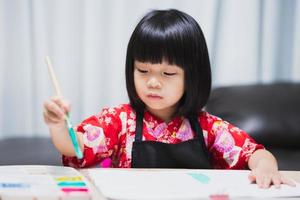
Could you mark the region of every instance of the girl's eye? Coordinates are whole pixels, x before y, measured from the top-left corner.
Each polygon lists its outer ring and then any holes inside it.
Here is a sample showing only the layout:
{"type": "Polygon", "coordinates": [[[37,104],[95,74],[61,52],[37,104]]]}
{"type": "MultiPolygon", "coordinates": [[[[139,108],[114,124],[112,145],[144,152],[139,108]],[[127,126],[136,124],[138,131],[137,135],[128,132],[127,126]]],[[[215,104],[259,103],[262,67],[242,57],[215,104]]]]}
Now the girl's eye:
{"type": "Polygon", "coordinates": [[[148,72],[147,70],[137,69],[139,72],[144,74],[148,72]]]}
{"type": "Polygon", "coordinates": [[[172,73],[164,72],[162,73],[167,76],[172,76],[176,75],[176,73],[172,73]]]}

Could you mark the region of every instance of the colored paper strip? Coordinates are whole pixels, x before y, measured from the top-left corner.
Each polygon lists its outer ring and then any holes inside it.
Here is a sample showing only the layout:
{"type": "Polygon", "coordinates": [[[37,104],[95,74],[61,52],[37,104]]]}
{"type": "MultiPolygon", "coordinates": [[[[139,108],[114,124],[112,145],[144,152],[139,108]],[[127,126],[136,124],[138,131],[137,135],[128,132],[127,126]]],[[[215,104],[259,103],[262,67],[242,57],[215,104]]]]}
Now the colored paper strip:
{"type": "Polygon", "coordinates": [[[57,181],[81,181],[84,179],[80,176],[71,177],[65,176],[63,177],[58,177],[54,179],[57,181]]]}
{"type": "Polygon", "coordinates": [[[61,188],[62,191],[67,193],[72,192],[88,192],[88,188],[61,188]]]}
{"type": "Polygon", "coordinates": [[[61,186],[86,186],[86,183],[82,182],[60,182],[56,185],[61,186]]]}

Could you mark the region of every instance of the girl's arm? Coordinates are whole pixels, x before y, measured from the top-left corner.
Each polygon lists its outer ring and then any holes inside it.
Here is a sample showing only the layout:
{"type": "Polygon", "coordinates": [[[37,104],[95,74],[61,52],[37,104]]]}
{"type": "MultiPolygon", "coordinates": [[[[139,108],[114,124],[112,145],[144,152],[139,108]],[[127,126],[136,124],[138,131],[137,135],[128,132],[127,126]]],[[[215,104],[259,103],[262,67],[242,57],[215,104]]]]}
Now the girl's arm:
{"type": "Polygon", "coordinates": [[[263,149],[259,149],[254,152],[250,157],[248,161],[248,166],[251,170],[251,172],[249,176],[249,178],[252,182],[256,182],[260,188],[268,188],[273,184],[276,188],[280,188],[280,184],[286,184],[291,186],[295,186],[295,183],[288,179],[282,176],[278,170],[278,167],[277,162],[274,156],[268,151],[263,149]]]}
{"type": "MultiPolygon", "coordinates": [[[[44,105],[44,110],[43,114],[44,116],[44,120],[48,126],[51,136],[54,145],[60,153],[66,156],[75,156],[75,152],[69,134],[68,129],[66,125],[65,119],[66,113],[70,111],[70,104],[65,100],[59,97],[55,96],[50,99],[50,100],[45,102],[44,105]]],[[[83,143],[82,134],[80,134],[76,133],[76,134],[79,144],[81,151],[83,150],[83,143]]]]}
{"type": "MultiPolygon", "coordinates": [[[[53,143],[57,150],[63,155],[71,157],[76,156],[74,149],[74,147],[71,140],[68,129],[66,126],[65,122],[60,126],[55,126],[49,127],[50,133],[52,140],[53,143]]],[[[83,151],[83,146],[84,148],[82,134],[78,134],[75,129],[76,136],[79,144],[79,146],[82,153],[83,151]]]]}

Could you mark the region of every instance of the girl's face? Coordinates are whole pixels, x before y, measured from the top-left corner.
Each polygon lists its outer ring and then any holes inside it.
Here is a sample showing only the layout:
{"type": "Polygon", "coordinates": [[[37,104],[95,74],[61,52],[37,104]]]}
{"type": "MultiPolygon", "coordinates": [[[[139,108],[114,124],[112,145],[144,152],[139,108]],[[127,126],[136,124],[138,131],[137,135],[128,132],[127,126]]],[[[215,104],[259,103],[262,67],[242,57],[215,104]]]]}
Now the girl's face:
{"type": "Polygon", "coordinates": [[[166,121],[170,120],[170,119],[176,110],[177,105],[184,93],[184,73],[183,69],[176,65],[171,65],[164,61],[164,62],[156,64],[152,64],[147,62],[134,61],[134,82],[136,91],[139,97],[145,104],[147,109],[153,114],[157,116],[166,121]]]}

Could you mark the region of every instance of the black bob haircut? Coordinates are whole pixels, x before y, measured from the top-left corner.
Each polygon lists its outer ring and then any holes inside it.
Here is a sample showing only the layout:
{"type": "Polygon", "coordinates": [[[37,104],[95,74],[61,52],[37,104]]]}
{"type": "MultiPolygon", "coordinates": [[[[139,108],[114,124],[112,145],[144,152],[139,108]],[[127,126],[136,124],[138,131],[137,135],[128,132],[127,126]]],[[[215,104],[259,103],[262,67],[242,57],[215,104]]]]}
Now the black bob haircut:
{"type": "Polygon", "coordinates": [[[154,10],[145,15],[138,24],[132,34],[127,47],[126,64],[126,85],[130,103],[133,108],[136,112],[144,112],[145,105],[140,99],[137,94],[134,83],[134,61],[136,60],[141,62],[160,63],[165,60],[170,64],[175,64],[184,69],[184,93],[178,105],[175,115],[182,115],[186,117],[198,115],[207,102],[210,94],[211,86],[211,71],[209,57],[205,38],[201,29],[197,22],[189,15],[183,12],[173,9],[168,10],[154,10]]]}

